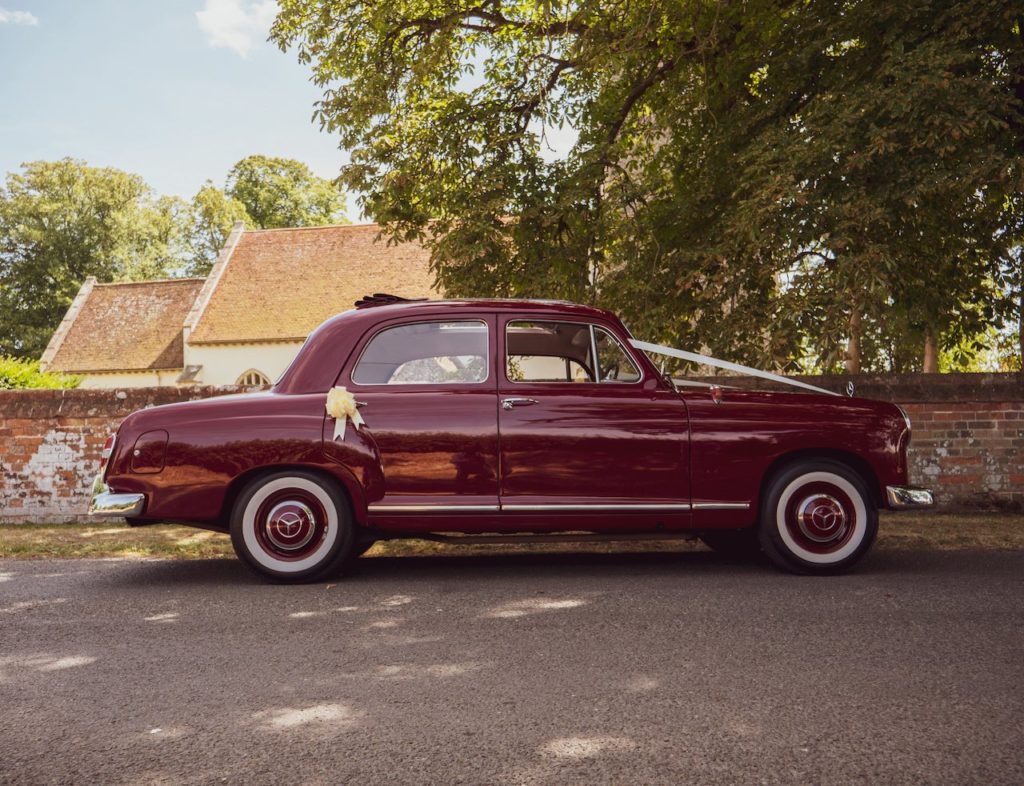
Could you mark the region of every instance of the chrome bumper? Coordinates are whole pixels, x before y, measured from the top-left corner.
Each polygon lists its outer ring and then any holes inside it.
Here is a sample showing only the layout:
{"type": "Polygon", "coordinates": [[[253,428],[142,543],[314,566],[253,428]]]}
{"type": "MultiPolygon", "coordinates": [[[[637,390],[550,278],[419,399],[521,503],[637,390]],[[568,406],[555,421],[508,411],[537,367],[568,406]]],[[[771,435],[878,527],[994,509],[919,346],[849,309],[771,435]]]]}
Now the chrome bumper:
{"type": "Polygon", "coordinates": [[[889,508],[895,510],[926,507],[934,505],[934,499],[932,491],[924,488],[908,486],[887,486],[886,491],[889,508]]]}
{"type": "Polygon", "coordinates": [[[145,496],[140,493],[113,493],[104,482],[102,476],[98,476],[93,483],[91,499],[87,515],[95,516],[132,517],[137,516],[142,512],[145,502],[145,496]]]}

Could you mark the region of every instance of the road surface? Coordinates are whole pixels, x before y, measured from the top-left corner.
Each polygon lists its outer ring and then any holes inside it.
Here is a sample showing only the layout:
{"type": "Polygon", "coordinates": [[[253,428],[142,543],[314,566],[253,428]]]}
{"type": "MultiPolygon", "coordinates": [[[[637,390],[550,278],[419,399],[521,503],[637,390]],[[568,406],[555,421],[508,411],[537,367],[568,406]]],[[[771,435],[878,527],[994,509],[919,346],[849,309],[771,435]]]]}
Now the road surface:
{"type": "Polygon", "coordinates": [[[875,552],[853,576],[802,579],[696,552],[619,555],[513,554],[502,556],[367,558],[350,577],[333,584],[292,587],[264,584],[232,560],[184,561],[0,561],[0,783],[459,784],[907,783],[1024,784],[1024,552],[875,552]]]}

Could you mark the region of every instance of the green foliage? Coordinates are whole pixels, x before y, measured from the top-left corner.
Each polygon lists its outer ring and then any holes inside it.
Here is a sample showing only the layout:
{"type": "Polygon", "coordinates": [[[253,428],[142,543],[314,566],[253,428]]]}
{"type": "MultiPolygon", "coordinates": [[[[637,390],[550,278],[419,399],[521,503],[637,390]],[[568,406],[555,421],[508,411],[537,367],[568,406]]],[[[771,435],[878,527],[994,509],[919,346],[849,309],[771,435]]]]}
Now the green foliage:
{"type": "Polygon", "coordinates": [[[165,275],[168,269],[177,264],[183,239],[178,218],[185,204],[174,198],[157,198],[140,177],[110,168],[93,168],[71,158],[55,162],[35,162],[24,165],[20,173],[9,173],[0,191],[0,353],[38,358],[86,276],[95,276],[101,281],[128,280],[165,275]]]}
{"type": "Polygon", "coordinates": [[[77,388],[81,381],[81,377],[41,371],[39,362],[6,356],[0,356],[0,390],[39,388],[58,389],[77,388]]]}
{"type": "Polygon", "coordinates": [[[332,182],[314,175],[307,165],[295,160],[254,155],[239,161],[229,172],[225,190],[226,198],[232,203],[229,209],[237,211],[237,206],[241,206],[258,228],[267,228],[314,226],[346,222],[344,196],[332,182]]]}
{"type": "Polygon", "coordinates": [[[27,358],[39,357],[85,278],[92,275],[102,282],[207,274],[236,220],[250,227],[303,226],[343,221],[344,199],[330,182],[314,176],[304,164],[293,160],[253,156],[237,163],[228,179],[232,196],[207,182],[189,203],[177,197],[157,196],[140,176],[114,169],[92,167],[70,157],[56,162],[39,161],[25,164],[19,172],[9,173],[0,189],[0,353],[27,358]],[[256,214],[248,214],[245,199],[256,214]]]}
{"type": "Polygon", "coordinates": [[[189,262],[185,271],[187,275],[204,276],[208,274],[235,223],[241,220],[249,229],[255,226],[244,205],[238,200],[228,196],[208,180],[192,200],[190,216],[190,247],[189,262]]]}
{"type": "Polygon", "coordinates": [[[609,0],[473,0],[283,1],[271,37],[283,48],[294,48],[324,91],[317,117],[352,153],[340,179],[395,239],[426,238],[440,283],[452,295],[545,296],[596,302],[621,312],[635,334],[783,367],[810,361],[825,372],[839,368],[851,330],[859,336],[864,370],[920,369],[922,337],[935,334],[949,349],[1016,318],[1022,291],[1020,263],[1024,135],[1024,53],[1019,3],[863,0],[721,2],[682,0],[627,5],[609,0]],[[545,133],[568,124],[579,134],[568,155],[555,159],[545,150],[545,133]]]}

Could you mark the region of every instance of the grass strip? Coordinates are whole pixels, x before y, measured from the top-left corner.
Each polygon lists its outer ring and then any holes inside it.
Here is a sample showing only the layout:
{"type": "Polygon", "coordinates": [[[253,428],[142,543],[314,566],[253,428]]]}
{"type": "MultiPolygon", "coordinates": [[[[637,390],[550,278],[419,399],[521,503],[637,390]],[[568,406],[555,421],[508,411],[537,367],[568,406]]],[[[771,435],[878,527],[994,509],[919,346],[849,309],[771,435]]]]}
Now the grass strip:
{"type": "MultiPolygon", "coordinates": [[[[22,524],[0,525],[0,559],[88,558],[133,558],[196,559],[234,557],[233,551],[227,535],[176,525],[157,525],[134,528],[112,522],[101,524],[22,524]]],[[[939,513],[882,513],[877,548],[891,550],[1024,550],[1024,514],[979,513],[965,514],[939,513]]],[[[688,551],[705,548],[698,541],[627,541],[580,544],[449,545],[419,540],[398,540],[378,543],[367,556],[403,556],[437,554],[499,554],[510,550],[552,553],[599,553],[663,551],[688,551]]]]}

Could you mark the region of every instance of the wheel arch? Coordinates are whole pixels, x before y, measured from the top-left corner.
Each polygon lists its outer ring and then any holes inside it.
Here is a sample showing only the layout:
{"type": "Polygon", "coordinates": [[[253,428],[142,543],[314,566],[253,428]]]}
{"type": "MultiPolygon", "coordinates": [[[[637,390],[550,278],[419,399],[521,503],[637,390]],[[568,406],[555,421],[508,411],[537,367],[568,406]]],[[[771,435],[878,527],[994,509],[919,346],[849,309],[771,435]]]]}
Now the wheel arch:
{"type": "Polygon", "coordinates": [[[251,468],[239,474],[229,482],[221,507],[219,520],[226,525],[229,521],[237,498],[250,483],[259,478],[281,472],[298,471],[314,475],[333,485],[343,493],[350,507],[356,526],[363,526],[366,522],[366,504],[362,488],[357,479],[340,466],[332,466],[329,470],[322,466],[297,463],[295,464],[278,464],[251,468]]]}
{"type": "Polygon", "coordinates": [[[816,459],[830,460],[845,466],[857,474],[864,483],[873,504],[878,508],[884,507],[884,502],[878,477],[871,465],[866,459],[852,452],[839,449],[821,448],[811,448],[788,452],[778,457],[769,465],[764,473],[759,486],[757,504],[759,510],[768,486],[777,475],[788,467],[796,463],[816,459]]]}

